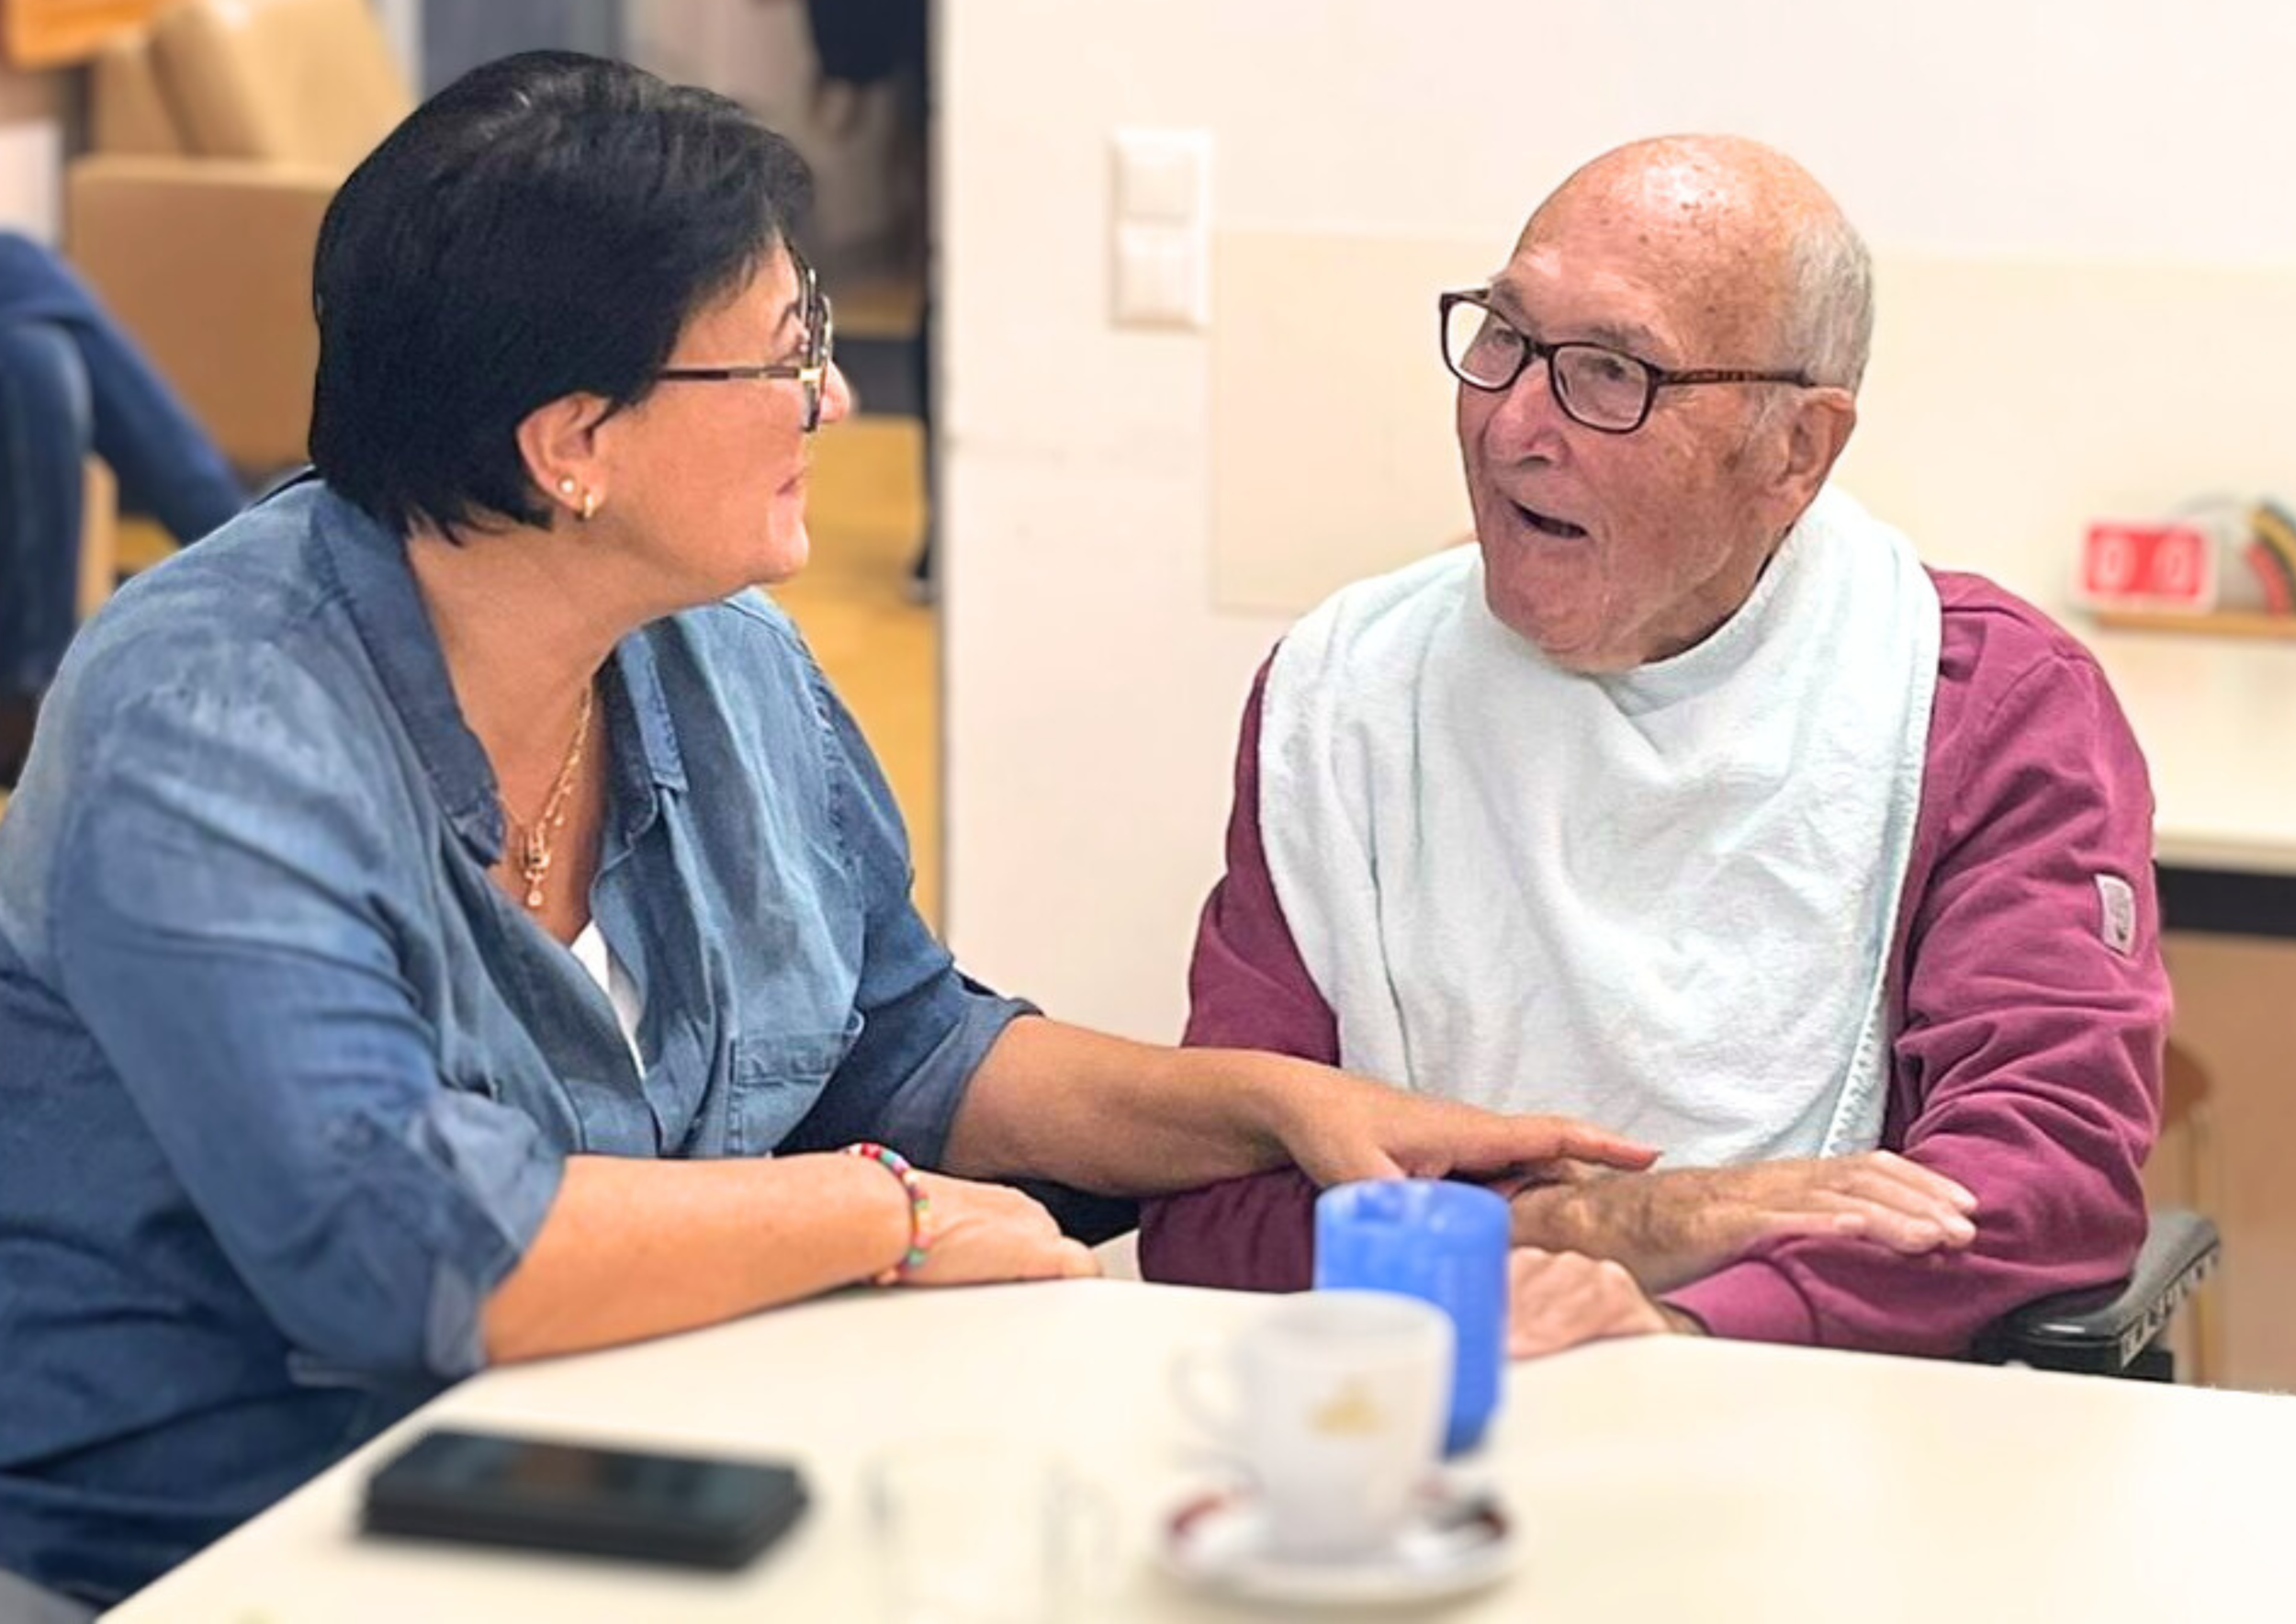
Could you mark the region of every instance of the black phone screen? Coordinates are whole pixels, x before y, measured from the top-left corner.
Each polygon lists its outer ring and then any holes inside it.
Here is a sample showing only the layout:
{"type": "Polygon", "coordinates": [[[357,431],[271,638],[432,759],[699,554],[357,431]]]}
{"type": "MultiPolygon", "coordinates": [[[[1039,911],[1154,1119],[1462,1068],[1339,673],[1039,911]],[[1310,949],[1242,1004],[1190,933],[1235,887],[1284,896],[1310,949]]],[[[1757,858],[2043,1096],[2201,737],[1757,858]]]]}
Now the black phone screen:
{"type": "Polygon", "coordinates": [[[744,1562],[797,1519],[806,1501],[803,1482],[792,1467],[770,1462],[622,1449],[499,1434],[438,1430],[423,1436],[378,1471],[369,1483],[365,1524],[370,1531],[724,1566],[744,1562]]]}

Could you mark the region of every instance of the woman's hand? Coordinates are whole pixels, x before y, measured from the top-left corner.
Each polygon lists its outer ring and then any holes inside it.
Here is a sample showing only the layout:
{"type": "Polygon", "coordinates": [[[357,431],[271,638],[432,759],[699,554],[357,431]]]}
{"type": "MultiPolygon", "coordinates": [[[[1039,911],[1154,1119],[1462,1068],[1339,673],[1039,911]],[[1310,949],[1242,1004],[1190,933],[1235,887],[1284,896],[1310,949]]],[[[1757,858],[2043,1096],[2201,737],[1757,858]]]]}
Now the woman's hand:
{"type": "Polygon", "coordinates": [[[931,1239],[925,1262],[900,1283],[917,1285],[953,1285],[1093,1276],[1100,1272],[1097,1259],[1081,1243],[1063,1235],[1049,1211],[1027,1194],[1007,1187],[919,1171],[931,1204],[931,1239]]]}
{"type": "Polygon", "coordinates": [[[1658,1152],[1574,1119],[1541,1115],[1503,1115],[1465,1104],[1412,1094],[1376,1081],[1311,1066],[1278,1095],[1273,1128],[1291,1160],[1320,1184],[1392,1177],[1459,1177],[1503,1183],[1535,1179],[1553,1166],[1571,1159],[1631,1171],[1650,1167],[1658,1152]]]}

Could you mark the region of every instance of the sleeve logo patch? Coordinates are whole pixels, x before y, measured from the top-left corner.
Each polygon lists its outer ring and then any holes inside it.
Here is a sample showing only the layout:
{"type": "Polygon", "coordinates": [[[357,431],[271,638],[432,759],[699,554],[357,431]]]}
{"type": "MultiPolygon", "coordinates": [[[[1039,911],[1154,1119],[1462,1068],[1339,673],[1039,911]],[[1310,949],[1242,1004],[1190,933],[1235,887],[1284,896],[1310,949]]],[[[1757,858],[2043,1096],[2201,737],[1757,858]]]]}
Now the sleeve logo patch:
{"type": "Polygon", "coordinates": [[[2136,906],[2133,889],[2126,880],[2115,874],[2100,874],[2095,877],[2100,903],[2099,933],[2104,944],[2117,953],[2126,957],[2133,952],[2136,934],[2136,906]]]}

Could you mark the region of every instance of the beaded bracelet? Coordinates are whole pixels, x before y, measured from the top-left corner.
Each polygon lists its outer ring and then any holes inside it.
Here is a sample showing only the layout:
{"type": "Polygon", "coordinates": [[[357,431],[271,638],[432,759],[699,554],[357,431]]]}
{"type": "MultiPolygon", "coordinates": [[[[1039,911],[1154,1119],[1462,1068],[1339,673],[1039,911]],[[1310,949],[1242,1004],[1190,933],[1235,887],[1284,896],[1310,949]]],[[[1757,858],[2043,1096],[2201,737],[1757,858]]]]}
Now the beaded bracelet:
{"type": "Polygon", "coordinates": [[[901,1154],[875,1142],[859,1142],[842,1146],[843,1153],[875,1161],[898,1179],[908,1200],[910,1226],[908,1246],[899,1261],[872,1277],[872,1284],[883,1286],[895,1284],[909,1277],[926,1262],[933,1239],[930,1198],[914,1166],[901,1154]]]}

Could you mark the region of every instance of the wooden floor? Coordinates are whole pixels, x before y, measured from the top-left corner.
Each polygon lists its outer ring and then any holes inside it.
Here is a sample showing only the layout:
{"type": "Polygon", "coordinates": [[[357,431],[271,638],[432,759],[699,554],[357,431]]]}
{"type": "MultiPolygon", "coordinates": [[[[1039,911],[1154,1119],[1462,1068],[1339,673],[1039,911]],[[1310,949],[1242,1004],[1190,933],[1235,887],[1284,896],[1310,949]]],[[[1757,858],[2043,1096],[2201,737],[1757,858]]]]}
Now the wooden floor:
{"type": "MultiPolygon", "coordinates": [[[[877,752],[909,828],[917,874],[916,895],[928,923],[939,928],[940,885],[938,623],[933,610],[912,603],[907,594],[910,570],[923,530],[922,435],[915,419],[861,415],[823,431],[817,438],[811,503],[812,564],[801,577],[772,592],[793,617],[877,752]]],[[[172,544],[152,525],[123,524],[119,547],[123,567],[142,568],[172,549],[172,544]]]]}

